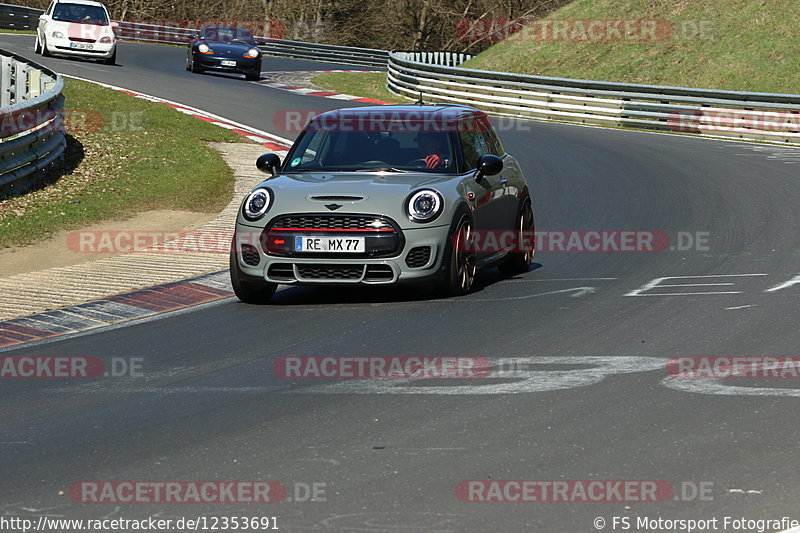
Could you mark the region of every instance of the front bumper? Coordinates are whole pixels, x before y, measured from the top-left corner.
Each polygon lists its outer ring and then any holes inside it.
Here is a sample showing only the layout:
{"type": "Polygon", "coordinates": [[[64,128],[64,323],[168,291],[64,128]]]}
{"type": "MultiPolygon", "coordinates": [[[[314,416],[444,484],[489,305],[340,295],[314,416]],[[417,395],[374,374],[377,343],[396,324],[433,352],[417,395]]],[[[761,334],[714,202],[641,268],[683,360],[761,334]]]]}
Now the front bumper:
{"type": "Polygon", "coordinates": [[[68,38],[62,38],[58,39],[51,36],[45,40],[48,51],[52,54],[64,55],[97,59],[108,59],[112,57],[116,46],[116,42],[110,43],[101,43],[97,42],[91,43],[79,43],[72,41],[68,38]],[[91,50],[78,49],[71,47],[78,44],[91,44],[92,48],[91,50]]]}
{"type": "Polygon", "coordinates": [[[279,284],[324,285],[386,285],[404,283],[424,283],[438,278],[442,271],[442,265],[450,226],[436,226],[402,230],[401,249],[391,257],[370,258],[366,257],[350,258],[317,256],[304,258],[302,254],[290,256],[276,256],[266,252],[260,239],[246,237],[259,235],[263,229],[239,223],[236,228],[237,235],[236,258],[243,274],[279,284]]]}
{"type": "Polygon", "coordinates": [[[260,73],[262,64],[261,58],[250,59],[241,57],[209,55],[194,52],[193,61],[204,70],[228,73],[253,74],[260,73]],[[223,66],[221,61],[236,61],[236,66],[223,66]]]}

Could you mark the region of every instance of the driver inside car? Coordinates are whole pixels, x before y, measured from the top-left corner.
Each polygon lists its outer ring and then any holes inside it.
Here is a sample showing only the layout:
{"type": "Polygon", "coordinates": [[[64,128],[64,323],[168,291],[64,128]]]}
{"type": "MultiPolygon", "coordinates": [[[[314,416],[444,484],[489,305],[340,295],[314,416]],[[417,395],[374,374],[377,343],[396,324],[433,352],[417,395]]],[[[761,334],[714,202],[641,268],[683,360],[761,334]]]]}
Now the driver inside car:
{"type": "Polygon", "coordinates": [[[441,135],[428,133],[419,135],[417,140],[424,159],[426,168],[432,168],[446,167],[448,164],[449,154],[441,135]]]}

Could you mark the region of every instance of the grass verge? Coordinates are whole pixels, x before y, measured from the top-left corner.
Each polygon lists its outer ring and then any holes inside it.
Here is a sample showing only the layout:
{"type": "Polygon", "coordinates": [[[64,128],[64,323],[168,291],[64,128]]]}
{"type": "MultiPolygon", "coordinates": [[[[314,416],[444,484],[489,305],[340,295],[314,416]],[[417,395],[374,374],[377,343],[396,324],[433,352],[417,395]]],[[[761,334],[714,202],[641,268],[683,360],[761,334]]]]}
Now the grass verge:
{"type": "Polygon", "coordinates": [[[164,104],[154,103],[86,82],[66,79],[64,92],[66,99],[65,117],[68,140],[65,170],[50,178],[50,183],[38,190],[0,201],[0,247],[26,245],[51,236],[56,231],[76,228],[107,220],[122,220],[138,212],[157,209],[169,209],[211,213],[221,210],[231,199],[234,181],[232,172],[218,152],[207,146],[206,142],[251,142],[229,131],[177,112],[164,104]]]}
{"type": "Polygon", "coordinates": [[[575,0],[546,17],[552,19],[628,19],[668,21],[673,29],[654,41],[628,42],[617,40],[611,42],[508,40],[496,44],[463,65],[467,68],[608,81],[766,92],[800,93],[800,55],[796,35],[796,4],[782,0],[706,0],[701,2],[685,0],[575,0]]]}
{"type": "Polygon", "coordinates": [[[386,89],[386,73],[382,72],[372,73],[328,73],[317,76],[312,79],[312,83],[320,87],[341,93],[393,103],[407,103],[411,100],[393,94],[386,89]]]}

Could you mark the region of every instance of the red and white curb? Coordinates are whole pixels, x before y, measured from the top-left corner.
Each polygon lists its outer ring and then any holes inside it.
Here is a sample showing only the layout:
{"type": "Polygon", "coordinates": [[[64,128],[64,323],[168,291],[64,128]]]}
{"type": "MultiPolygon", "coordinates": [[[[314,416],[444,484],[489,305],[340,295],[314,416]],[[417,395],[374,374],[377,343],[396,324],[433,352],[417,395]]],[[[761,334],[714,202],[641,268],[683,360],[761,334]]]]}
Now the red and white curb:
{"type": "MultiPolygon", "coordinates": [[[[270,79],[270,77],[289,74],[299,74],[299,72],[287,71],[275,71],[267,73],[267,79],[259,81],[254,83],[306,96],[313,96],[346,101],[354,101],[364,103],[385,105],[391,103],[369,98],[361,97],[325,90],[321,91],[316,88],[305,87],[297,85],[287,84],[274,79],[270,79]]],[[[320,71],[306,71],[302,74],[317,75],[328,73],[373,73],[379,71],[349,70],[324,70],[320,71]]]]}
{"type": "Polygon", "coordinates": [[[291,140],[229,120],[209,112],[162,98],[131,90],[79,77],[64,75],[62,76],[94,84],[117,91],[142,99],[167,105],[180,112],[229,130],[261,144],[271,150],[287,150],[292,144],[291,140]]]}
{"type": "Polygon", "coordinates": [[[159,285],[73,306],[0,322],[0,352],[22,344],[114,325],[232,297],[233,293],[230,283],[228,271],[225,270],[177,282],[159,285]]]}

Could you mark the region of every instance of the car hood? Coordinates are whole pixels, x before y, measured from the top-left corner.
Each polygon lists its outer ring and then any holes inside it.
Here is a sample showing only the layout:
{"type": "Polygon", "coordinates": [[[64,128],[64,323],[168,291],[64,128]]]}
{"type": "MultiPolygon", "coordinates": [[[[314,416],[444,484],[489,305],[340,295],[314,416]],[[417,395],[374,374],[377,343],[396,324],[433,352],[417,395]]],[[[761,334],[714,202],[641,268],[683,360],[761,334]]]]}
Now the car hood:
{"type": "MultiPolygon", "coordinates": [[[[413,191],[424,188],[430,188],[440,193],[445,200],[447,209],[459,202],[461,177],[453,175],[440,175],[428,173],[400,173],[392,172],[380,173],[366,172],[362,173],[306,173],[282,174],[263,182],[259,185],[270,189],[273,194],[273,203],[263,223],[277,214],[298,213],[338,213],[380,214],[392,217],[402,227],[409,225],[405,211],[405,202],[413,191]],[[335,209],[328,208],[333,204],[341,206],[335,209]]],[[[447,218],[442,216],[442,224],[446,224],[447,218]]],[[[243,220],[240,215],[240,223],[251,224],[243,220]]]]}
{"type": "Polygon", "coordinates": [[[202,42],[208,45],[212,50],[215,55],[234,55],[232,54],[242,55],[249,50],[253,48],[258,48],[253,44],[239,43],[227,41],[219,41],[203,40],[202,42]]]}

